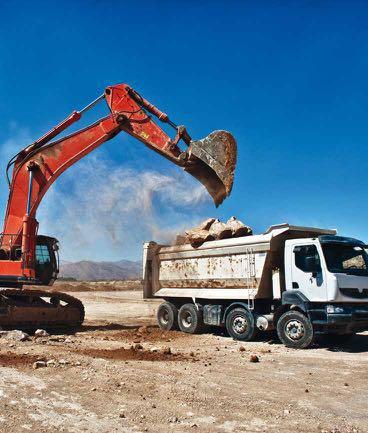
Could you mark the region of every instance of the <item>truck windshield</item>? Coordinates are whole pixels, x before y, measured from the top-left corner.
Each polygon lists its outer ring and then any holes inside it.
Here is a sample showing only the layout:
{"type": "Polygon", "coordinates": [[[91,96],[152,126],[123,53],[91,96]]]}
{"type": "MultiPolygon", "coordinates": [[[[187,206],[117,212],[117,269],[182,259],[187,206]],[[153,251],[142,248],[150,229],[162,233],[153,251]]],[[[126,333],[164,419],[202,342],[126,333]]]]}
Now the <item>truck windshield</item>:
{"type": "Polygon", "coordinates": [[[335,273],[344,273],[348,274],[368,276],[368,255],[366,250],[362,246],[356,245],[337,243],[322,243],[322,247],[324,254],[328,270],[335,273]]]}

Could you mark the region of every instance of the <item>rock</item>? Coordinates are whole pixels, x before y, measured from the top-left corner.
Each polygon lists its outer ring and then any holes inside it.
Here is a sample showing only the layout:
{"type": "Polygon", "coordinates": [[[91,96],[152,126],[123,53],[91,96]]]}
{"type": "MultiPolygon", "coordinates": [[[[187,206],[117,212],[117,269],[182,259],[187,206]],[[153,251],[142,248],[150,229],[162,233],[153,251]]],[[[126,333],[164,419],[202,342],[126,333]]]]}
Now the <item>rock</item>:
{"type": "Polygon", "coordinates": [[[23,341],[29,340],[29,335],[26,333],[22,331],[18,330],[14,330],[10,331],[0,331],[0,337],[8,340],[23,341]]]}
{"type": "Polygon", "coordinates": [[[125,414],[124,413],[120,413],[119,416],[119,418],[126,418],[125,414]]]}
{"type": "Polygon", "coordinates": [[[171,417],[168,419],[169,424],[170,423],[175,423],[179,422],[179,419],[175,416],[171,417]]]}
{"type": "Polygon", "coordinates": [[[176,239],[176,245],[182,245],[190,243],[193,247],[197,247],[201,245],[205,242],[217,239],[223,239],[233,237],[252,235],[252,229],[240,221],[235,217],[231,217],[225,224],[218,219],[210,218],[204,221],[196,227],[185,231],[185,234],[179,234],[176,239]]]}
{"type": "Polygon", "coordinates": [[[143,346],[139,343],[137,343],[136,345],[135,343],[134,349],[137,350],[143,350],[143,346]]]}
{"type": "Polygon", "coordinates": [[[204,221],[198,226],[198,229],[205,230],[209,230],[211,226],[215,221],[215,218],[209,218],[204,221]]]}
{"type": "Polygon", "coordinates": [[[233,216],[227,221],[226,226],[231,229],[233,238],[234,237],[247,236],[252,235],[252,229],[248,226],[247,226],[236,218],[237,217],[233,216]]]}
{"type": "Polygon", "coordinates": [[[192,428],[196,428],[199,426],[195,423],[191,423],[190,426],[192,428]]]}
{"type": "Polygon", "coordinates": [[[170,347],[168,345],[166,348],[165,346],[162,350],[162,353],[165,355],[170,355],[172,352],[170,347]]]}
{"type": "Polygon", "coordinates": [[[179,245],[190,244],[195,247],[197,247],[207,241],[214,240],[214,237],[209,233],[209,229],[215,220],[214,218],[209,218],[201,223],[196,227],[189,230],[186,230],[184,234],[178,235],[176,239],[176,244],[179,245]]]}
{"type": "Polygon", "coordinates": [[[186,233],[188,241],[192,246],[199,246],[206,242],[214,240],[215,238],[212,234],[205,230],[194,229],[187,232],[186,233]]]}
{"type": "Polygon", "coordinates": [[[52,360],[49,360],[46,362],[47,366],[54,366],[56,365],[56,361],[54,359],[50,359],[52,360]]]}
{"type": "Polygon", "coordinates": [[[307,389],[305,389],[305,393],[309,393],[309,390],[307,389]]]}
{"type": "Polygon", "coordinates": [[[150,350],[150,352],[154,352],[152,353],[158,352],[158,348],[156,347],[152,347],[150,350]]]}
{"type": "Polygon", "coordinates": [[[58,361],[60,365],[65,365],[69,364],[69,361],[68,361],[64,359],[61,359],[58,361]]]}
{"type": "Polygon", "coordinates": [[[284,415],[286,415],[290,414],[290,410],[286,409],[283,411],[284,415]]]}
{"type": "Polygon", "coordinates": [[[50,336],[49,341],[56,342],[63,342],[65,341],[65,337],[57,336],[50,336]]]}
{"type": "Polygon", "coordinates": [[[45,337],[49,336],[49,334],[46,330],[42,329],[37,329],[34,334],[34,335],[36,338],[41,337],[45,337]]]}
{"type": "Polygon", "coordinates": [[[147,333],[148,331],[148,327],[146,326],[141,326],[140,328],[139,326],[138,332],[141,333],[147,333]]]}
{"type": "Polygon", "coordinates": [[[64,343],[73,343],[74,341],[71,337],[67,337],[64,341],[64,343]]]}
{"type": "Polygon", "coordinates": [[[12,331],[8,331],[6,338],[9,339],[23,342],[29,340],[30,340],[30,338],[28,334],[22,331],[18,330],[14,330],[12,331]]]}
{"type": "Polygon", "coordinates": [[[241,352],[247,351],[246,350],[244,346],[240,346],[238,350],[241,352]]]}
{"type": "Polygon", "coordinates": [[[213,236],[216,239],[221,239],[228,238],[232,236],[232,230],[224,223],[217,219],[216,219],[214,223],[211,226],[209,230],[209,234],[213,236]]]}
{"type": "Polygon", "coordinates": [[[46,367],[47,365],[45,361],[37,361],[33,363],[33,369],[36,369],[46,367]]]}
{"type": "Polygon", "coordinates": [[[255,363],[259,362],[259,357],[256,355],[252,354],[250,357],[249,361],[253,363],[255,363]]]}

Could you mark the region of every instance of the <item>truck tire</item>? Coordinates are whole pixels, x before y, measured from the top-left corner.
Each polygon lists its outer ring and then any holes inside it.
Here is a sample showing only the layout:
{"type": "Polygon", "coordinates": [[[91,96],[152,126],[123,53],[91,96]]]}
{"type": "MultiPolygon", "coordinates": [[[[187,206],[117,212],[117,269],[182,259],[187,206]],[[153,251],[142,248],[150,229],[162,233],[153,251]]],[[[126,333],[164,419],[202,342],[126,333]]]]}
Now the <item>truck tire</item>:
{"type": "Polygon", "coordinates": [[[180,330],[186,333],[197,333],[201,331],[203,326],[203,322],[202,311],[195,306],[197,305],[191,304],[185,304],[179,309],[178,319],[178,323],[180,330]]]}
{"type": "Polygon", "coordinates": [[[280,317],[277,323],[277,333],[279,338],[284,345],[291,348],[307,348],[314,342],[314,333],[312,324],[307,316],[298,311],[289,310],[280,317]]]}
{"type": "Polygon", "coordinates": [[[157,319],[160,329],[168,331],[173,330],[178,330],[178,311],[177,307],[173,304],[169,302],[163,302],[159,307],[157,313],[157,319]]]}
{"type": "Polygon", "coordinates": [[[243,341],[249,341],[254,338],[257,333],[257,328],[256,328],[253,314],[245,308],[237,307],[239,308],[235,308],[228,313],[225,323],[226,327],[228,333],[233,339],[243,341]]]}

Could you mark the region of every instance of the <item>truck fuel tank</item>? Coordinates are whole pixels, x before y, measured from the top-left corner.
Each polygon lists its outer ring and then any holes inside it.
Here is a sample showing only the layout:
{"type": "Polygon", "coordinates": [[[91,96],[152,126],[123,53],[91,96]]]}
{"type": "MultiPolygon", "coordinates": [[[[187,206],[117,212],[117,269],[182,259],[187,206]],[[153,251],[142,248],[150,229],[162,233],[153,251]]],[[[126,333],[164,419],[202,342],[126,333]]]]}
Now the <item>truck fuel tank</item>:
{"type": "Polygon", "coordinates": [[[274,329],[273,318],[273,314],[265,314],[263,315],[258,315],[256,318],[256,327],[262,331],[269,331],[274,329]]]}

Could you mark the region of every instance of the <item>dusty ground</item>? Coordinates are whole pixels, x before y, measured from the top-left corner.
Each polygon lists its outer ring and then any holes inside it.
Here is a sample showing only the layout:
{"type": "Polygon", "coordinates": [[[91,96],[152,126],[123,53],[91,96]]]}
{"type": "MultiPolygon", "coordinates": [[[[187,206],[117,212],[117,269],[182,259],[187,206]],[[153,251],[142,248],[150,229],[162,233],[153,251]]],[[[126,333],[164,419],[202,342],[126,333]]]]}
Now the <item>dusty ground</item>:
{"type": "Polygon", "coordinates": [[[50,432],[189,432],[368,432],[368,334],[360,334],[350,345],[343,347],[323,347],[302,351],[289,350],[280,345],[264,341],[242,344],[219,334],[191,335],[161,332],[155,326],[154,314],[157,302],[142,301],[139,291],[105,292],[80,292],[77,294],[86,304],[86,322],[82,330],[74,335],[44,337],[23,342],[16,342],[0,337],[0,431],[14,433],[31,431],[35,433],[50,432]],[[50,361],[46,368],[32,369],[33,362],[40,359],[50,361]],[[259,355],[259,363],[248,362],[251,354],[259,355]]]}
{"type": "Polygon", "coordinates": [[[66,292],[72,292],[95,291],[111,291],[134,290],[138,290],[142,291],[143,289],[142,280],[129,280],[107,281],[98,281],[88,282],[82,281],[60,280],[56,281],[51,290],[56,290],[66,292]]]}

